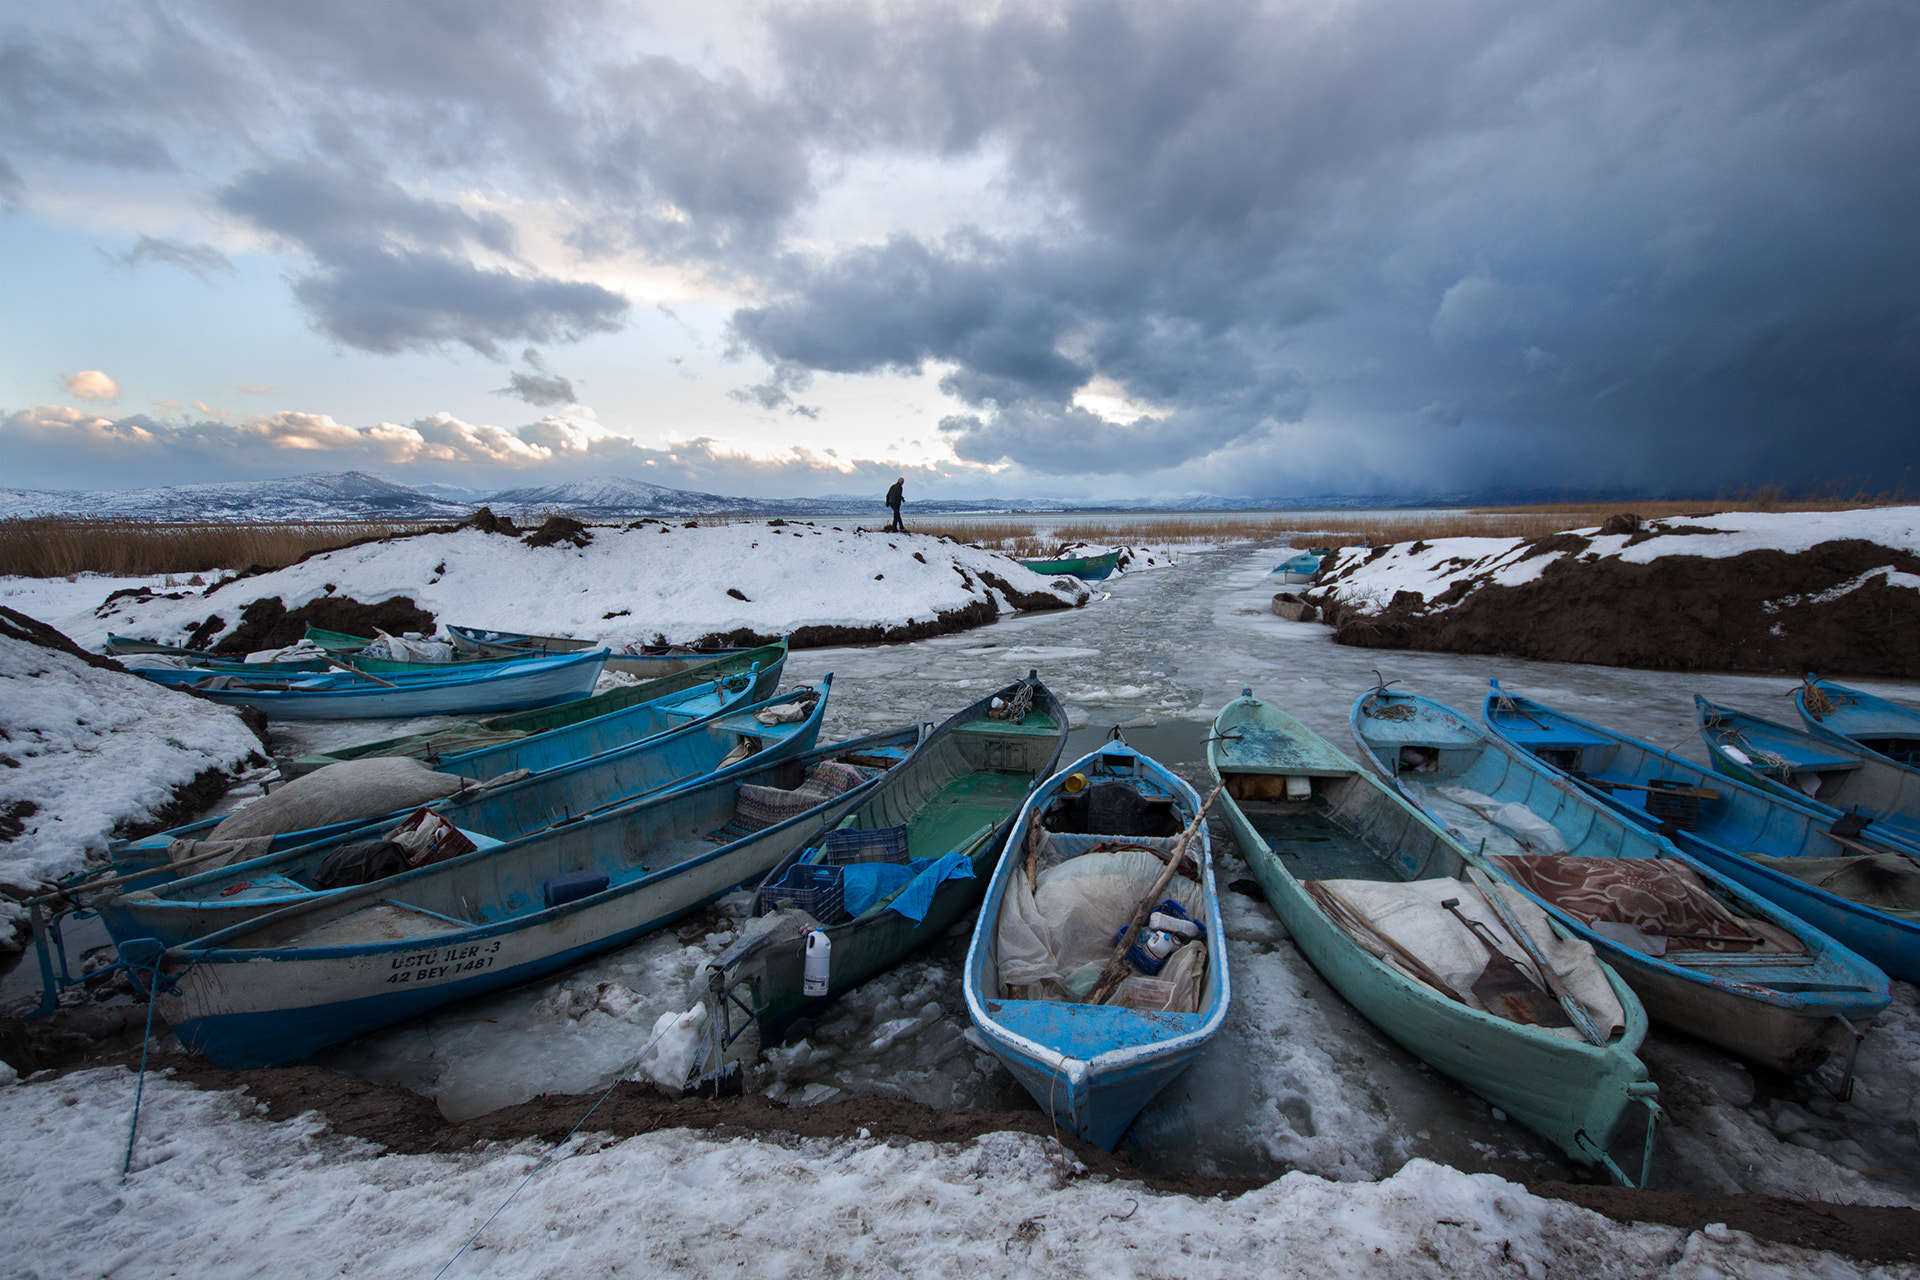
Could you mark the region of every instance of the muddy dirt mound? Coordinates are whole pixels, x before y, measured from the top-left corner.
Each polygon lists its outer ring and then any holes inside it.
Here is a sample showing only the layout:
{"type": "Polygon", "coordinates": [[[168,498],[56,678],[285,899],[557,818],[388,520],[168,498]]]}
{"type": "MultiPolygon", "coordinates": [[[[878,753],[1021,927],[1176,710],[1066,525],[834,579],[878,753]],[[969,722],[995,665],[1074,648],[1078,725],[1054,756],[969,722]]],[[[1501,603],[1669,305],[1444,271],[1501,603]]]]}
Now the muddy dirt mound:
{"type": "Polygon", "coordinates": [[[528,547],[543,547],[552,546],[563,542],[578,548],[585,548],[593,539],[593,532],[579,520],[563,515],[555,515],[549,517],[538,529],[526,535],[523,540],[528,547]]]}
{"type": "MultiPolygon", "coordinates": [[[[289,611],[279,596],[255,600],[245,607],[238,624],[220,640],[213,652],[234,655],[284,647],[299,643],[309,626],[371,638],[378,629],[395,635],[409,631],[430,635],[435,629],[435,614],[418,607],[410,596],[397,596],[371,605],[346,596],[325,596],[289,611]]],[[[206,628],[209,634],[220,629],[215,625],[206,628]]]]}
{"type": "Polygon", "coordinates": [[[1828,541],[1796,554],[1761,549],[1721,558],[1669,554],[1643,564],[1608,558],[1560,557],[1535,581],[1509,587],[1460,579],[1434,600],[1402,590],[1379,612],[1361,611],[1328,589],[1312,593],[1341,644],[1388,649],[1418,649],[1653,669],[1846,674],[1920,678],[1920,647],[1911,640],[1920,626],[1920,592],[1890,583],[1886,571],[1920,575],[1920,556],[1860,539],[1828,541]]]}

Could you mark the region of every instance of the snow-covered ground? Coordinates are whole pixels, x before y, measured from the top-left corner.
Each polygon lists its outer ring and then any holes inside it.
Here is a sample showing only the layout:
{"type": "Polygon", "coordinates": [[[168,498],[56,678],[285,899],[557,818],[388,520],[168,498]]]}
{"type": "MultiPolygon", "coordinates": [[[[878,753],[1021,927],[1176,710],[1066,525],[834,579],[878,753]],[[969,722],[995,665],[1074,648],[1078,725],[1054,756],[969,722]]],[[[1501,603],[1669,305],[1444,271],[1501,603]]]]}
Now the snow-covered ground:
{"type": "Polygon", "coordinates": [[[712,633],[784,634],[809,627],[898,628],[986,602],[1002,613],[1014,608],[997,580],[1016,593],[1049,595],[1067,606],[1086,599],[1086,589],[1071,580],[1047,579],[1001,555],[926,535],[860,532],[852,526],[794,523],[684,527],[652,521],[627,528],[594,527],[587,545],[530,546],[522,539],[472,530],[401,538],[324,553],[283,569],[172,598],[130,598],[48,619],[85,647],[98,648],[110,631],[176,643],[214,614],[223,622],[207,634],[215,644],[251,601],[277,596],[288,611],[333,594],[369,604],[404,595],[445,623],[525,632],[689,643],[712,633]]]}
{"type": "MultiPolygon", "coordinates": [[[[664,1132],[618,1142],[583,1138],[534,1178],[448,1274],[553,1275],[620,1273],[1111,1275],[1915,1275],[1753,1241],[1737,1233],[1621,1225],[1527,1193],[1518,1181],[1567,1173],[1537,1141],[1398,1049],[1328,990],[1263,901],[1231,893],[1222,901],[1235,987],[1235,1011],[1207,1054],[1142,1117],[1143,1159],[1161,1169],[1276,1179],[1253,1194],[1224,1202],[1069,1176],[1049,1142],[1005,1133],[961,1144],[715,1138],[664,1132]]],[[[98,1072],[0,1090],[0,1263],[24,1275],[433,1274],[531,1171],[545,1148],[534,1142],[446,1156],[382,1155],[304,1119],[271,1126],[238,1094],[202,1094],[150,1077],[131,1179],[119,1180],[133,1080],[127,1072],[98,1072]]],[[[1181,566],[1101,583],[1087,609],[1013,615],[988,628],[901,645],[800,650],[788,660],[788,685],[836,673],[826,738],[935,717],[1036,666],[1089,736],[1124,723],[1131,741],[1191,771],[1212,714],[1246,685],[1343,743],[1348,705],[1380,666],[1414,690],[1471,709],[1492,673],[1517,690],[1663,744],[1690,736],[1692,690],[1735,705],[1768,706],[1784,682],[1341,648],[1320,625],[1283,622],[1267,609],[1277,548],[1183,554],[1181,566]]],[[[1864,1045],[1852,1102],[1764,1080],[1674,1031],[1655,1031],[1644,1053],[1671,1108],[1655,1179],[1664,1188],[1888,1204],[1920,1201],[1920,1000],[1898,983],[1895,1002],[1864,1045]]],[[[427,1093],[450,1115],[470,1115],[544,1092],[591,1092],[616,1078],[664,1014],[687,1005],[703,962],[730,942],[744,897],[551,981],[468,1005],[336,1049],[325,1064],[427,1093]]],[[[852,994],[762,1072],[757,1087],[795,1102],[880,1092],[941,1105],[1008,1105],[1017,1087],[967,1036],[952,938],[852,994]]],[[[1883,681],[1874,691],[1920,705],[1920,688],[1883,681]]],[[[1226,847],[1218,869],[1222,884],[1249,874],[1226,847]]],[[[296,733],[277,749],[308,750],[296,733]]]]}
{"type": "MultiPolygon", "coordinates": [[[[1382,549],[1346,548],[1313,589],[1368,613],[1384,608],[1398,591],[1416,591],[1430,604],[1457,582],[1510,587],[1533,582],[1561,557],[1644,564],[1665,556],[1729,557],[1765,548],[1795,554],[1829,541],[1859,540],[1910,553],[1920,553],[1920,506],[1832,512],[1792,513],[1747,512],[1651,520],[1640,533],[1602,533],[1597,527],[1571,531],[1580,541],[1543,552],[1533,550],[1534,539],[1466,537],[1396,543],[1382,549]]],[[[1884,575],[1890,584],[1920,591],[1920,577],[1889,565],[1862,578],[1884,575]]]]}
{"type": "MultiPolygon", "coordinates": [[[[164,688],[134,675],[96,668],[70,654],[0,633],[0,802],[0,885],[31,891],[104,855],[110,834],[123,823],[146,820],[171,799],[175,790],[210,768],[238,776],[263,747],[232,709],[164,688]]],[[[13,904],[0,901],[0,921],[13,904]]]]}
{"type": "Polygon", "coordinates": [[[0,1165],[0,1271],[21,1278],[192,1276],[200,1280],[341,1276],[558,1277],[645,1275],[727,1276],[1132,1277],[1669,1277],[1793,1280],[1913,1274],[1775,1244],[1713,1226],[1697,1232],[1643,1224],[1623,1225],[1498,1179],[1415,1160],[1379,1183],[1352,1185],[1297,1172],[1231,1200],[1156,1193],[1127,1182],[1078,1176],[1049,1140],[1004,1132],[957,1144],[840,1140],[721,1139],[671,1130],[613,1142],[584,1133],[541,1169],[548,1147],[532,1141],[452,1155],[381,1155],[363,1142],[327,1135],[312,1116],[268,1124],[243,1095],[206,1093],[149,1079],[129,1177],[120,1176],[135,1082],[125,1071],[97,1071],[0,1091],[0,1129],[9,1155],[0,1165]]]}

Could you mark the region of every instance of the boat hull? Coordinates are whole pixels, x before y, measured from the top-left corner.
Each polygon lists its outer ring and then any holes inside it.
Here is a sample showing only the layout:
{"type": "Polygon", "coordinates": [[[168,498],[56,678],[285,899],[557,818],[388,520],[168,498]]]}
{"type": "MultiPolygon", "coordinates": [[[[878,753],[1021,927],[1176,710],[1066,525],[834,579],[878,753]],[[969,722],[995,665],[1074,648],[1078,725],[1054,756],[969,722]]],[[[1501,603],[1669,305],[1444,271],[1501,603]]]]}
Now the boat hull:
{"type": "Polygon", "coordinates": [[[1188,851],[1200,868],[1208,961],[1205,995],[1198,1013],[1144,1012],[1121,1007],[1005,998],[999,990],[998,923],[1012,877],[1022,871],[1028,828],[1040,821],[1067,778],[1081,773],[1095,785],[1103,778],[1131,776],[1149,781],[1172,797],[1173,812],[1182,827],[1191,822],[1202,806],[1192,788],[1165,768],[1122,744],[1110,743],[1065,767],[1029,797],[1013,826],[982,905],[967,954],[962,983],[971,1021],[991,1049],[1062,1129],[1107,1150],[1119,1142],[1142,1109],[1195,1059],[1223,1024],[1231,1002],[1231,986],[1205,823],[1200,824],[1188,851]]]}
{"type": "MultiPolygon", "coordinates": [[[[1601,966],[1625,1016],[1625,1026],[1602,1046],[1563,1037],[1494,1016],[1449,999],[1366,952],[1316,904],[1237,801],[1224,793],[1220,801],[1241,852],[1297,947],[1329,984],[1381,1031],[1436,1069],[1459,1082],[1583,1165],[1603,1165],[1626,1181],[1607,1153],[1625,1128],[1635,1103],[1650,1109],[1656,1091],[1636,1055],[1647,1031],[1646,1012],[1616,972],[1601,966]]],[[[1290,768],[1326,769],[1328,760],[1241,750],[1229,735],[1247,723],[1264,724],[1281,741],[1316,741],[1351,771],[1338,807],[1342,815],[1373,815],[1366,824],[1392,845],[1401,872],[1414,879],[1455,872],[1467,865],[1466,853],[1428,815],[1283,713],[1246,696],[1222,708],[1209,743],[1209,766],[1217,781],[1224,773],[1287,773],[1290,768]]]]}
{"type": "MultiPolygon", "coordinates": [[[[287,909],[159,955],[161,982],[155,1005],[188,1049],[229,1070],[284,1065],[328,1046],[442,1005],[537,978],[646,934],[760,876],[786,853],[832,826],[883,780],[884,774],[759,832],[714,847],[702,838],[724,830],[734,814],[736,788],[761,773],[720,776],[694,789],[643,801],[476,856],[425,867],[376,885],[342,891],[325,902],[287,909]],[[386,941],[336,946],[296,944],[377,906],[391,907],[399,918],[435,931],[386,941]],[[539,909],[539,886],[553,875],[584,869],[602,869],[612,877],[608,888],[577,901],[539,909]],[[505,918],[466,926],[453,915],[475,906],[505,913],[505,918]]],[[[911,729],[827,748],[782,765],[792,774],[811,760],[915,737],[911,729]]],[[[134,957],[155,953],[156,948],[134,946],[134,957]]]]}

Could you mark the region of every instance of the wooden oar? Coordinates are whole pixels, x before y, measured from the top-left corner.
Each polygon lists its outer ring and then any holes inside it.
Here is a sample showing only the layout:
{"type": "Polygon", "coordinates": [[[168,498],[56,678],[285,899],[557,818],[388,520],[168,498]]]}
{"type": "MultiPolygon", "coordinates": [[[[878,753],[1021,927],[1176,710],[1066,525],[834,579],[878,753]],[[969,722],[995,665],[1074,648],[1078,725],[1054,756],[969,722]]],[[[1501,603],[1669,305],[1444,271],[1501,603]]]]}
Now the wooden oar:
{"type": "Polygon", "coordinates": [[[1468,879],[1492,908],[1508,932],[1527,952],[1548,989],[1559,1002],[1571,1021],[1592,1044],[1604,1045],[1606,1037],[1586,1009],[1568,991],[1538,945],[1489,876],[1471,865],[1467,870],[1468,879]]]}
{"type": "Polygon", "coordinates": [[[1717,800],[1722,798],[1721,793],[1713,789],[1699,786],[1683,786],[1661,787],[1612,781],[1584,776],[1580,780],[1592,786],[1608,790],[1624,790],[1654,793],[1673,796],[1717,800]]]}
{"type": "Polygon", "coordinates": [[[1421,959],[1379,928],[1355,906],[1323,882],[1299,881],[1300,886],[1322,909],[1335,924],[1343,929],[1359,946],[1384,962],[1398,961],[1418,979],[1458,1003],[1467,1004],[1466,999],[1421,959]]]}
{"type": "Polygon", "coordinates": [[[360,670],[328,654],[326,660],[333,666],[343,671],[357,676],[378,685],[395,689],[400,688],[396,683],[385,680],[366,672],[360,670]]]}
{"type": "Polygon", "coordinates": [[[1207,814],[1224,790],[1224,782],[1215,787],[1202,806],[1191,824],[1182,832],[1165,868],[1148,893],[1139,903],[1128,926],[1123,932],[1114,952],[1086,1000],[1086,1004],[1099,1005],[1130,974],[1132,966],[1125,957],[1153,910],[1158,906],[1162,896],[1175,873],[1193,836],[1201,829],[1207,814]]]}

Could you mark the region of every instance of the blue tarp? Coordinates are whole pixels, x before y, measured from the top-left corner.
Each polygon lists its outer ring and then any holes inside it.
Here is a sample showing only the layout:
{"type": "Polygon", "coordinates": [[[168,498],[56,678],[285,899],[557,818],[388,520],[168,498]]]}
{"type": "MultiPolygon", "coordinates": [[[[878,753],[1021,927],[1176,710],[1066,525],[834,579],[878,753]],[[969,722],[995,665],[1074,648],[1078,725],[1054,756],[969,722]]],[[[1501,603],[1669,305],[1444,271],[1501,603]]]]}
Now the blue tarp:
{"type": "Polygon", "coordinates": [[[970,859],[963,853],[955,852],[938,859],[915,859],[905,864],[889,863],[858,863],[841,867],[845,911],[856,918],[899,891],[886,905],[916,923],[924,919],[939,885],[950,879],[971,879],[975,875],[970,859]]]}

